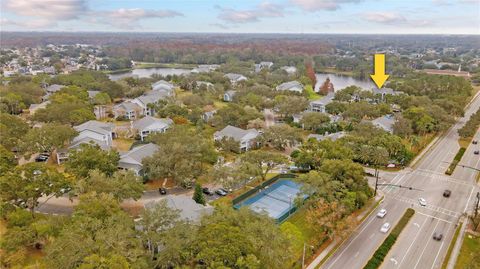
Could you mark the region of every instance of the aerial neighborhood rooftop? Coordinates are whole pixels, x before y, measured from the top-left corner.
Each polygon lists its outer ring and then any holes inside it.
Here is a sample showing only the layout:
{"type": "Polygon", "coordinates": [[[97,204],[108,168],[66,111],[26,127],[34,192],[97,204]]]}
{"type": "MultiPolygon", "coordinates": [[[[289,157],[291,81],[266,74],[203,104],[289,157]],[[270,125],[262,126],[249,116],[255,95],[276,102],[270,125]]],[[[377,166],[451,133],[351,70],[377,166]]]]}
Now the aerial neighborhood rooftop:
{"type": "MultiPolygon", "coordinates": [[[[0,268],[281,268],[342,268],[379,267],[439,268],[448,248],[456,232],[478,235],[473,205],[478,164],[480,59],[477,38],[470,36],[404,36],[280,34],[154,33],[141,33],[2,32],[0,103],[0,228],[0,268]],[[402,263],[398,250],[409,252],[410,247],[428,252],[428,263],[420,250],[402,263]],[[381,57],[387,55],[384,68],[378,68],[381,57]],[[397,239],[391,250],[390,242],[391,235],[397,239]],[[418,234],[422,240],[407,238],[418,234]]],[[[80,15],[113,27],[113,18],[129,29],[156,20],[184,19],[188,14],[169,10],[122,8],[117,13],[90,9],[80,15]]],[[[216,27],[241,31],[245,25],[281,18],[291,10],[266,1],[251,9],[216,7],[221,23],[216,27]]],[[[312,0],[301,12],[305,18],[310,9],[342,10],[347,1],[326,7],[312,0]]],[[[32,15],[35,19],[46,12],[57,18],[58,5],[54,3],[32,15]]],[[[413,22],[414,14],[402,23],[405,27],[413,22]]],[[[6,9],[15,8],[14,1],[7,1],[6,9]]],[[[371,25],[381,23],[372,16],[371,25]]],[[[320,17],[309,14],[310,21],[320,17]]]]}

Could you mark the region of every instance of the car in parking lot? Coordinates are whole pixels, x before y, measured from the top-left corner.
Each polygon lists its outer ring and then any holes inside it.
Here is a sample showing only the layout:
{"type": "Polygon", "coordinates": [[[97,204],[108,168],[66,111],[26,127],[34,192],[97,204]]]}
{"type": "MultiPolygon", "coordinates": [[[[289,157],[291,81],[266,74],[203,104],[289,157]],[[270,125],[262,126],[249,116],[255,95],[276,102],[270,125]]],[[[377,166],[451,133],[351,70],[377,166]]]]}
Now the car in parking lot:
{"type": "Polygon", "coordinates": [[[446,198],[450,197],[451,193],[451,191],[447,189],[447,191],[446,189],[443,193],[443,197],[447,197],[446,198]]]}
{"type": "Polygon", "coordinates": [[[44,154],[42,154],[38,155],[35,159],[35,162],[46,162],[49,158],[49,156],[44,154]]]}
{"type": "Polygon", "coordinates": [[[166,188],[162,187],[160,188],[159,189],[159,193],[162,195],[166,195],[167,193],[167,192],[166,188]]]}
{"type": "Polygon", "coordinates": [[[209,189],[210,188],[205,187],[203,189],[202,187],[202,192],[207,195],[211,196],[215,193],[209,189]]]}
{"type": "Polygon", "coordinates": [[[216,194],[222,196],[226,196],[228,194],[227,191],[223,190],[225,189],[219,188],[221,189],[217,189],[215,192],[216,194]]]}
{"type": "Polygon", "coordinates": [[[441,241],[443,237],[443,234],[441,233],[434,232],[433,237],[433,239],[437,241],[441,241]]]}
{"type": "Polygon", "coordinates": [[[423,198],[419,198],[418,201],[421,206],[426,206],[427,204],[426,200],[423,198]]]}
{"type": "Polygon", "coordinates": [[[382,218],[387,214],[387,210],[386,209],[382,209],[377,213],[377,217],[382,218]]]}
{"type": "Polygon", "coordinates": [[[383,233],[387,233],[389,230],[391,226],[390,223],[386,222],[388,223],[384,223],[381,228],[380,231],[383,233]]]}

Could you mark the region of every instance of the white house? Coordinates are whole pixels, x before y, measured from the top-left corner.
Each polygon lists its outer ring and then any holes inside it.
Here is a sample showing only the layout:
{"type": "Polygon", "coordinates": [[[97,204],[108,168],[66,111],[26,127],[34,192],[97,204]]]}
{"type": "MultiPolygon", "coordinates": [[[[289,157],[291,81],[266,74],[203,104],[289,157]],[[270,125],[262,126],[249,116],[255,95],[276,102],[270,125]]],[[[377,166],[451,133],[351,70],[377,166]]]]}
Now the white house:
{"type": "Polygon", "coordinates": [[[136,98],[131,101],[132,102],[140,106],[143,110],[143,115],[148,115],[152,116],[156,113],[155,112],[154,108],[150,105],[154,105],[156,104],[161,100],[171,96],[171,94],[172,93],[161,90],[157,90],[155,91],[151,91],[146,94],[143,95],[136,98]]]}
{"type": "Polygon", "coordinates": [[[45,88],[46,93],[42,98],[43,101],[49,100],[47,99],[53,94],[59,91],[64,87],[65,87],[64,85],[54,84],[53,84],[45,88]]]}
{"type": "Polygon", "coordinates": [[[372,93],[377,96],[378,95],[380,96],[380,100],[378,101],[385,101],[386,96],[389,95],[398,95],[402,93],[403,92],[397,91],[392,90],[394,89],[388,88],[380,88],[382,89],[373,88],[372,93]]]}
{"type": "Polygon", "coordinates": [[[261,133],[255,129],[244,130],[240,128],[228,125],[223,129],[214,133],[214,141],[220,141],[223,139],[232,139],[239,143],[239,148],[241,152],[249,150],[257,145],[256,139],[261,133]]]}
{"type": "Polygon", "coordinates": [[[230,73],[229,73],[224,76],[227,77],[230,81],[232,85],[234,85],[239,82],[247,80],[248,79],[244,76],[240,74],[230,73]]]}
{"type": "Polygon", "coordinates": [[[210,90],[214,89],[214,84],[210,82],[204,81],[196,81],[196,89],[199,89],[204,88],[208,90],[210,90]]]}
{"type": "Polygon", "coordinates": [[[113,139],[115,135],[114,131],[115,125],[111,123],[105,123],[93,120],[91,120],[80,125],[73,127],[79,134],[72,140],[68,149],[62,149],[57,150],[56,155],[58,164],[62,163],[68,159],[68,150],[73,149],[79,148],[83,144],[91,144],[98,145],[101,149],[106,150],[110,149],[112,147],[113,139]]]}
{"type": "Polygon", "coordinates": [[[333,141],[335,141],[342,137],[346,136],[346,132],[342,131],[341,132],[333,133],[329,134],[327,133],[323,135],[317,134],[310,134],[307,136],[307,140],[313,138],[314,138],[319,141],[325,140],[326,139],[330,139],[333,141]]]}
{"type": "Polygon", "coordinates": [[[133,171],[137,175],[143,175],[143,166],[142,161],[144,158],[152,156],[158,149],[158,145],[152,143],[141,145],[136,147],[127,152],[120,154],[120,159],[118,163],[118,168],[124,170],[129,170],[133,171]]]}
{"type": "Polygon", "coordinates": [[[136,103],[135,103],[131,101],[125,101],[121,103],[114,106],[112,110],[113,113],[115,118],[122,117],[123,117],[129,120],[133,120],[136,119],[141,116],[144,115],[144,108],[136,103]]]}
{"type": "Polygon", "coordinates": [[[393,133],[393,126],[395,122],[393,115],[386,115],[375,119],[371,121],[373,125],[386,131],[390,133],[393,133]]]}
{"type": "Polygon", "coordinates": [[[211,111],[207,111],[202,114],[202,119],[206,122],[207,122],[216,114],[217,110],[213,110],[211,111]]]}
{"type": "Polygon", "coordinates": [[[152,90],[155,91],[163,91],[167,92],[171,94],[173,94],[175,87],[174,85],[164,80],[159,80],[161,81],[158,81],[153,84],[152,85],[152,90]]]}
{"type": "Polygon", "coordinates": [[[73,127],[78,133],[77,137],[73,138],[70,148],[75,148],[79,146],[84,143],[92,143],[97,144],[100,148],[105,149],[111,148],[114,135],[114,129],[115,125],[111,123],[107,123],[91,120],[80,125],[73,127]]]}
{"type": "Polygon", "coordinates": [[[151,116],[145,116],[144,118],[137,120],[132,123],[132,128],[137,132],[140,137],[141,140],[143,141],[149,134],[154,133],[164,133],[173,123],[174,122],[170,119],[163,119],[155,118],[151,116]]]}
{"type": "MultiPolygon", "coordinates": [[[[203,216],[212,214],[214,210],[214,207],[210,205],[202,205],[195,202],[190,196],[184,195],[167,195],[165,198],[168,207],[174,210],[178,210],[180,219],[191,222],[195,223],[199,223],[203,216]]],[[[148,209],[153,208],[158,201],[152,201],[145,203],[144,207],[148,210],[148,209]]],[[[142,227],[137,227],[140,229],[142,227]]]]}
{"type": "Polygon", "coordinates": [[[100,91],[90,90],[88,91],[87,91],[89,98],[90,99],[94,99],[96,95],[100,93],[100,91]]]}
{"type": "Polygon", "coordinates": [[[236,93],[236,91],[232,90],[228,90],[230,91],[226,91],[224,94],[223,100],[226,102],[232,102],[234,97],[236,93]]]}
{"type": "Polygon", "coordinates": [[[32,104],[30,105],[28,110],[30,115],[34,115],[38,109],[42,109],[46,108],[49,103],[50,105],[50,101],[47,101],[43,102],[39,104],[32,104]]]}
{"type": "Polygon", "coordinates": [[[289,91],[301,93],[303,92],[304,88],[303,84],[297,81],[289,81],[291,82],[286,82],[279,85],[276,88],[277,91],[289,91]]]}
{"type": "Polygon", "coordinates": [[[283,66],[281,69],[287,72],[287,74],[291,75],[296,73],[297,72],[297,68],[293,66],[283,66]]]}
{"type": "Polygon", "coordinates": [[[309,110],[313,112],[317,112],[326,113],[326,106],[333,101],[333,100],[335,96],[333,92],[329,92],[328,94],[321,99],[317,100],[311,101],[309,105],[309,110]]]}
{"type": "Polygon", "coordinates": [[[263,61],[258,64],[255,64],[255,71],[256,73],[260,72],[263,69],[269,69],[273,66],[273,62],[269,62],[263,61]]]}

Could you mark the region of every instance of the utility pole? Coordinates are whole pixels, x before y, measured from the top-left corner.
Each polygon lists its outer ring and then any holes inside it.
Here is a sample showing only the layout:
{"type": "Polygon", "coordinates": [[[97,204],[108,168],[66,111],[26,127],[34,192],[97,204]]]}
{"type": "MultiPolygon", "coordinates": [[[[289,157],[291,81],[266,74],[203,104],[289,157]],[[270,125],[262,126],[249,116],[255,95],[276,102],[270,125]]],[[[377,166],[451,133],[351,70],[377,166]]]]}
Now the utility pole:
{"type": "Polygon", "coordinates": [[[379,174],[379,170],[377,169],[375,169],[375,186],[374,197],[376,197],[378,185],[379,174]]]}
{"type": "Polygon", "coordinates": [[[480,204],[480,192],[477,192],[476,199],[474,214],[472,220],[472,221],[474,225],[474,229],[475,231],[480,223],[480,222],[476,223],[477,218],[478,214],[478,212],[480,204]]]}
{"type": "MultiPolygon", "coordinates": [[[[305,257],[306,247],[307,245],[304,241],[303,248],[302,263],[302,269],[306,268],[305,267],[305,257]]],[[[315,246],[309,245],[308,246],[313,249],[314,247],[315,246]]]]}

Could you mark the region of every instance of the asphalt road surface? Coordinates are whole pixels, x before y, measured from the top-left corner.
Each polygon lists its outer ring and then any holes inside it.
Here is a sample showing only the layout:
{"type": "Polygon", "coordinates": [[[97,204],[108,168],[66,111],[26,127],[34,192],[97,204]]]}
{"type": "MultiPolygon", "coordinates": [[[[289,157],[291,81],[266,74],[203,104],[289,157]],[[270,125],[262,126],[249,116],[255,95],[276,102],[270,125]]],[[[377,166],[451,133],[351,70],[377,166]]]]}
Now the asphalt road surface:
{"type": "MultiPolygon", "coordinates": [[[[386,197],[378,209],[384,208],[389,212],[383,219],[376,217],[376,211],[371,214],[356,230],[352,236],[335,252],[322,267],[328,269],[347,269],[363,268],[378,247],[384,240],[388,234],[379,231],[383,223],[388,222],[394,227],[407,208],[412,207],[416,212],[385,259],[382,268],[422,269],[437,268],[441,267],[454,232],[459,220],[465,212],[470,211],[474,202],[476,193],[480,190],[475,181],[477,171],[467,168],[457,167],[452,176],[444,175],[445,171],[459,149],[457,131],[480,106],[480,95],[477,96],[466,110],[465,116],[459,120],[447,133],[436,142],[419,162],[414,169],[406,169],[394,175],[390,173],[382,178],[382,182],[411,187],[412,189],[389,186],[381,186],[378,191],[386,197]],[[433,239],[433,232],[443,233],[443,238],[440,242],[433,239]],[[451,196],[447,199],[442,195],[445,189],[452,190],[451,196]],[[428,202],[425,207],[419,205],[418,198],[423,198],[428,202]]],[[[480,149],[480,144],[476,145],[471,144],[467,149],[460,164],[480,169],[480,155],[474,155],[472,151],[480,149]]],[[[477,132],[474,139],[480,141],[480,133],[477,132]]]]}

